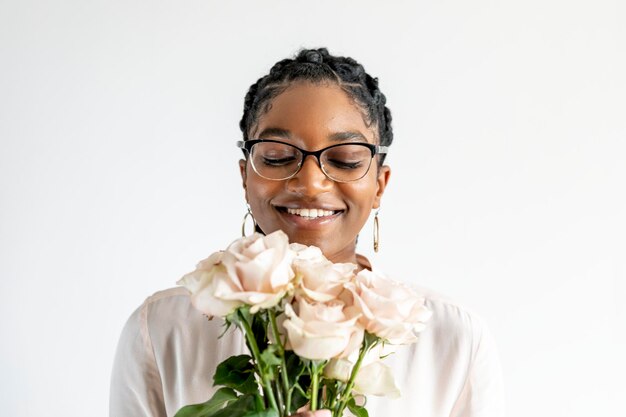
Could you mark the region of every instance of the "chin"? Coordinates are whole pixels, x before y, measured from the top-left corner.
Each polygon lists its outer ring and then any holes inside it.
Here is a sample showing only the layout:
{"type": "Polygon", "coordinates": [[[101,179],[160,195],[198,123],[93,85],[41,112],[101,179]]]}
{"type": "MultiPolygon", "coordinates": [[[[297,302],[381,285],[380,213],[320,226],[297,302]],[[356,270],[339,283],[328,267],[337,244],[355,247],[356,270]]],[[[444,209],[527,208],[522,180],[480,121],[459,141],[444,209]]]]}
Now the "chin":
{"type": "Polygon", "coordinates": [[[315,238],[310,236],[303,236],[302,234],[292,235],[288,234],[290,243],[298,243],[309,246],[315,246],[319,247],[323,249],[323,245],[324,239],[315,238]]]}

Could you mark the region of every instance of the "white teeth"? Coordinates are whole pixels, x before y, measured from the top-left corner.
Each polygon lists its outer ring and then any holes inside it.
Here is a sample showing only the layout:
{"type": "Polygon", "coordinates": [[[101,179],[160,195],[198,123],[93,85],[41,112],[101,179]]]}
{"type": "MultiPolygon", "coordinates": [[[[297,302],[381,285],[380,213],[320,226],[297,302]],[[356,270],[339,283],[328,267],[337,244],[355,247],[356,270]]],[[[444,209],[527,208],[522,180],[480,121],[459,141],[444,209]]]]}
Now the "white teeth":
{"type": "Polygon", "coordinates": [[[287,208],[288,213],[304,217],[311,218],[315,218],[329,216],[333,215],[335,213],[332,211],[320,209],[299,209],[287,208]]]}

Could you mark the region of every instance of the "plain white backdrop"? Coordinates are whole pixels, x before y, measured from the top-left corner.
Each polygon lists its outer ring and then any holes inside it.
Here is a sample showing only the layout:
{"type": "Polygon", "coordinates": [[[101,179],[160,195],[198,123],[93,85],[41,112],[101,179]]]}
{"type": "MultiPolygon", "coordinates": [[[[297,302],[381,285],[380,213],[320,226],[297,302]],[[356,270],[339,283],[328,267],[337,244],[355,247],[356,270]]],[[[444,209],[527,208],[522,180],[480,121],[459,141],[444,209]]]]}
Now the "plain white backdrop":
{"type": "Polygon", "coordinates": [[[0,412],[8,416],[106,416],[110,371],[118,337],[127,317],[151,293],[171,286],[199,260],[238,237],[244,204],[237,164],[241,154],[234,144],[240,137],[238,125],[247,88],[276,61],[293,54],[301,47],[327,46],[332,53],[353,56],[378,78],[394,117],[395,140],[388,160],[393,172],[381,209],[381,253],[371,254],[371,223],[362,233],[359,250],[393,277],[442,292],[484,317],[500,347],[510,416],[625,416],[626,286],[626,81],[626,9],[622,1],[495,0],[401,1],[55,1],[0,1],[0,412]]]}

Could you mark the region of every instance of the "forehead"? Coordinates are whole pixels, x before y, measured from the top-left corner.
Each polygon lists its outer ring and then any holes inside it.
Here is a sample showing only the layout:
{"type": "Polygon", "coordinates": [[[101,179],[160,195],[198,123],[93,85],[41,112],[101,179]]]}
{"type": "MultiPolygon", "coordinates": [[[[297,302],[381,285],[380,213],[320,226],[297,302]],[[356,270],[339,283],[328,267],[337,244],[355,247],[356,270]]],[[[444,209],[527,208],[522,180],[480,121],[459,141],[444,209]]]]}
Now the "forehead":
{"type": "Polygon", "coordinates": [[[316,148],[343,133],[348,132],[360,133],[369,143],[374,143],[375,133],[373,127],[367,125],[363,112],[350,96],[337,85],[330,83],[323,83],[297,82],[272,99],[266,112],[261,114],[255,129],[251,132],[256,137],[264,131],[271,129],[286,130],[288,134],[286,138],[316,148]]]}

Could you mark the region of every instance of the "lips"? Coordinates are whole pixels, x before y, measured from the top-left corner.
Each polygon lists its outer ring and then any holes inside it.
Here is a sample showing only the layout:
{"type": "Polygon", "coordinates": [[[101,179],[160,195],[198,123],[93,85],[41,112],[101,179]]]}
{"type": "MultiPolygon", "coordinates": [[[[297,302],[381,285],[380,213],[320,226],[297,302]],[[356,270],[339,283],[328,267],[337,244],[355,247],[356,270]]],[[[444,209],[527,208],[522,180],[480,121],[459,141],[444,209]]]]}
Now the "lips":
{"type": "Polygon", "coordinates": [[[337,213],[339,211],[313,208],[309,209],[310,208],[286,208],[287,213],[309,218],[327,217],[337,213]]]}
{"type": "Polygon", "coordinates": [[[336,219],[340,215],[345,211],[327,206],[319,207],[310,206],[306,207],[298,207],[294,205],[289,206],[275,206],[276,210],[287,220],[300,226],[310,227],[316,225],[321,226],[336,219]]]}

